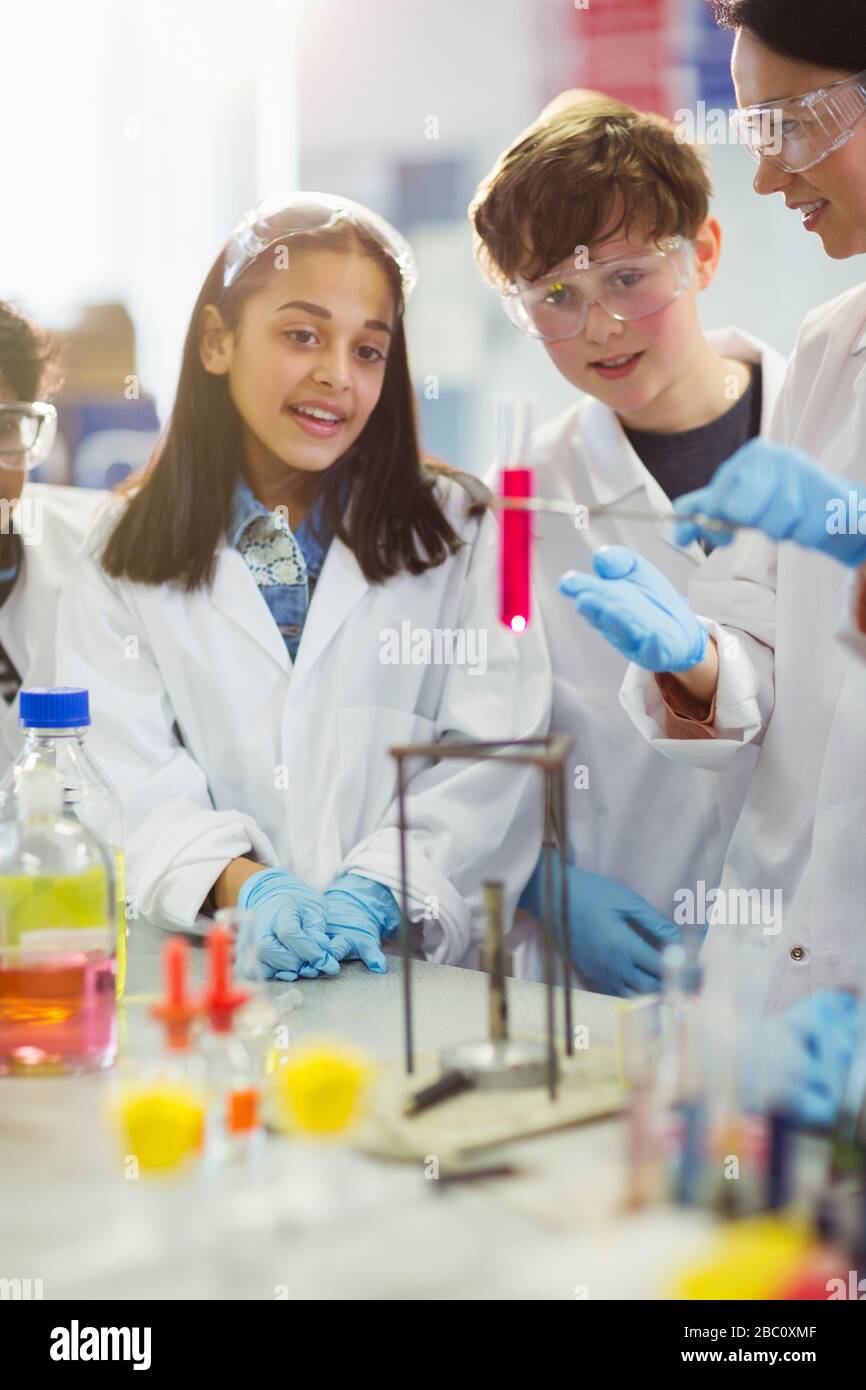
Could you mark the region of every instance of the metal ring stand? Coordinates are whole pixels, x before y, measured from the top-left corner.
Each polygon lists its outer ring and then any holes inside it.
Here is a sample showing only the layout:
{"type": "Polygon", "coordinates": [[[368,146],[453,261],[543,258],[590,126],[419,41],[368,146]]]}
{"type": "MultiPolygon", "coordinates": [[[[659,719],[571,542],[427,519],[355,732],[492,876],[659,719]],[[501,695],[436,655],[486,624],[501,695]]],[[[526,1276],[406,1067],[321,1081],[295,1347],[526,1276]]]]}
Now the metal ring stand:
{"type": "MultiPolygon", "coordinates": [[[[406,797],[406,761],[415,757],[435,761],[444,759],[483,760],[490,759],[538,767],[542,774],[545,834],[545,879],[543,929],[546,999],[546,1083],[551,1100],[557,1094],[558,1070],[556,1040],[555,986],[560,982],[564,989],[564,1051],[567,1056],[573,1055],[574,1043],[572,1020],[572,969],[568,944],[568,898],[565,837],[565,762],[575,740],[570,736],[553,734],[542,738],[492,741],[446,741],[393,747],[390,752],[397,762],[397,788],[400,854],[405,1064],[407,1075],[414,1072],[413,1010],[411,988],[411,923],[409,914],[406,797]],[[558,932],[554,928],[552,832],[560,852],[560,900],[558,932]],[[558,959],[562,979],[554,965],[558,959]]],[[[515,1043],[509,1049],[500,1049],[504,1067],[509,1056],[513,1064],[515,1043]]],[[[486,1048],[490,1057],[490,1044],[474,1044],[486,1048]]]]}

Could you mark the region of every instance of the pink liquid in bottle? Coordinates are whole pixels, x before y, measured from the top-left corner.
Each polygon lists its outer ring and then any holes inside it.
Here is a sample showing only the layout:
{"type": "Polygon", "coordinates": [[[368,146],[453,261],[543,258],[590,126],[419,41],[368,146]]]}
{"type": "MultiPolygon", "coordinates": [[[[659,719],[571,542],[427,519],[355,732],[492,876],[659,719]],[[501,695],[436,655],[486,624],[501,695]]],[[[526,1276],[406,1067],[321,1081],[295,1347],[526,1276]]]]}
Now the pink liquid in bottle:
{"type": "Polygon", "coordinates": [[[110,1066],[116,1056],[115,956],[101,951],[25,954],[18,951],[0,952],[0,1075],[73,1074],[110,1066]]]}

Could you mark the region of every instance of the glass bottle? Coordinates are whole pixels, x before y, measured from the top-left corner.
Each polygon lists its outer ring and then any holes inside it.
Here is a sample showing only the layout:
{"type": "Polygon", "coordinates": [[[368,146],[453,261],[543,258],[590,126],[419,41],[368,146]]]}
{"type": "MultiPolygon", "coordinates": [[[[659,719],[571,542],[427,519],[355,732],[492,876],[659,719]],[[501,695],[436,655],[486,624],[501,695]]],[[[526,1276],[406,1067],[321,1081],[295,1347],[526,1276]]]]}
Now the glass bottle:
{"type": "Polygon", "coordinates": [[[46,768],[22,769],[17,781],[15,801],[16,818],[0,820],[0,1073],[20,1075],[76,1074],[112,1065],[117,1051],[112,866],[109,850],[74,819],[62,814],[62,789],[58,773],[46,768]]]}
{"type": "Polygon", "coordinates": [[[14,764],[0,784],[0,819],[14,819],[17,788],[22,772],[40,768],[56,769],[62,780],[63,811],[73,815],[102,843],[110,847],[114,858],[114,892],[113,919],[116,938],[116,987],[118,997],[122,994],[125,982],[127,937],[125,907],[125,873],[121,807],[116,793],[94,761],[85,744],[86,735],[91,723],[88,690],[72,687],[22,689],[19,698],[19,722],[25,733],[24,743],[14,764]]]}

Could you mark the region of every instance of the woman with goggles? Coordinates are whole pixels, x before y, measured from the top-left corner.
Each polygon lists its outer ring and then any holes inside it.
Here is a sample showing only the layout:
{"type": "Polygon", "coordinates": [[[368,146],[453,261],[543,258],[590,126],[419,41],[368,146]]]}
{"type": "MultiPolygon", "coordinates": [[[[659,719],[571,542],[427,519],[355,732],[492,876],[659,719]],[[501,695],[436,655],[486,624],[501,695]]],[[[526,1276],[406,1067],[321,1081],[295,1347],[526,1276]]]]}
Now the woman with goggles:
{"type": "MultiPolygon", "coordinates": [[[[748,795],[731,841],[722,878],[721,899],[766,887],[780,893],[784,911],[770,929],[751,927],[765,949],[768,1005],[788,1043],[789,1103],[813,1124],[830,1123],[843,1091],[857,1017],[850,990],[864,987],[856,966],[861,945],[866,809],[866,431],[866,283],[806,316],[769,431],[774,443],[753,439],[719,467],[708,485],[676,499],[675,510],[706,516],[749,532],[712,556],[689,587],[696,612],[648,561],[624,548],[597,554],[594,575],[572,574],[562,584],[580,613],[631,661],[621,698],[636,725],[666,756],[717,772],[760,746],[748,795]]],[[[717,19],[736,30],[732,67],[739,109],[736,125],[758,164],[753,187],[761,194],[780,193],[833,259],[866,253],[866,7],[842,0],[713,0],[717,19]]],[[[726,925],[710,925],[705,952],[710,977],[729,955],[733,938],[726,925]]],[[[675,537],[682,545],[715,533],[683,520],[675,537]]]]}

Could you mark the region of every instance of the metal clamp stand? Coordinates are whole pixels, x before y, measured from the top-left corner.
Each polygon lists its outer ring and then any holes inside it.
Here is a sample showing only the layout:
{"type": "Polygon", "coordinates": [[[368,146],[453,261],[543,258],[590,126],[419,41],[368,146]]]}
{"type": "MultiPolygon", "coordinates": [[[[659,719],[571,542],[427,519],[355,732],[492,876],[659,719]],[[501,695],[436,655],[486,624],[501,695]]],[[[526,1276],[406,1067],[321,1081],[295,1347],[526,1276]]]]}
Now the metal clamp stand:
{"type": "MultiPolygon", "coordinates": [[[[542,773],[545,832],[545,880],[543,930],[546,995],[546,1081],[551,1100],[556,1096],[558,1073],[556,1041],[555,988],[557,983],[555,961],[559,961],[564,989],[564,1054],[573,1056],[574,1045],[571,996],[572,970],[568,941],[568,901],[565,834],[565,762],[575,740],[567,735],[551,735],[541,738],[497,741],[446,741],[393,747],[390,752],[397,762],[397,789],[399,826],[403,965],[405,1062],[407,1075],[414,1072],[414,1047],[411,984],[411,923],[409,914],[406,797],[406,761],[411,758],[481,760],[493,759],[538,767],[542,773]],[[549,838],[552,829],[560,852],[560,896],[558,933],[554,926],[552,845],[549,838]]],[[[491,1044],[479,1045],[496,1051],[498,1042],[491,1036],[491,1044]]],[[[499,1014],[504,1027],[504,1007],[499,1014]]],[[[488,889],[488,914],[491,905],[488,889]]]]}

